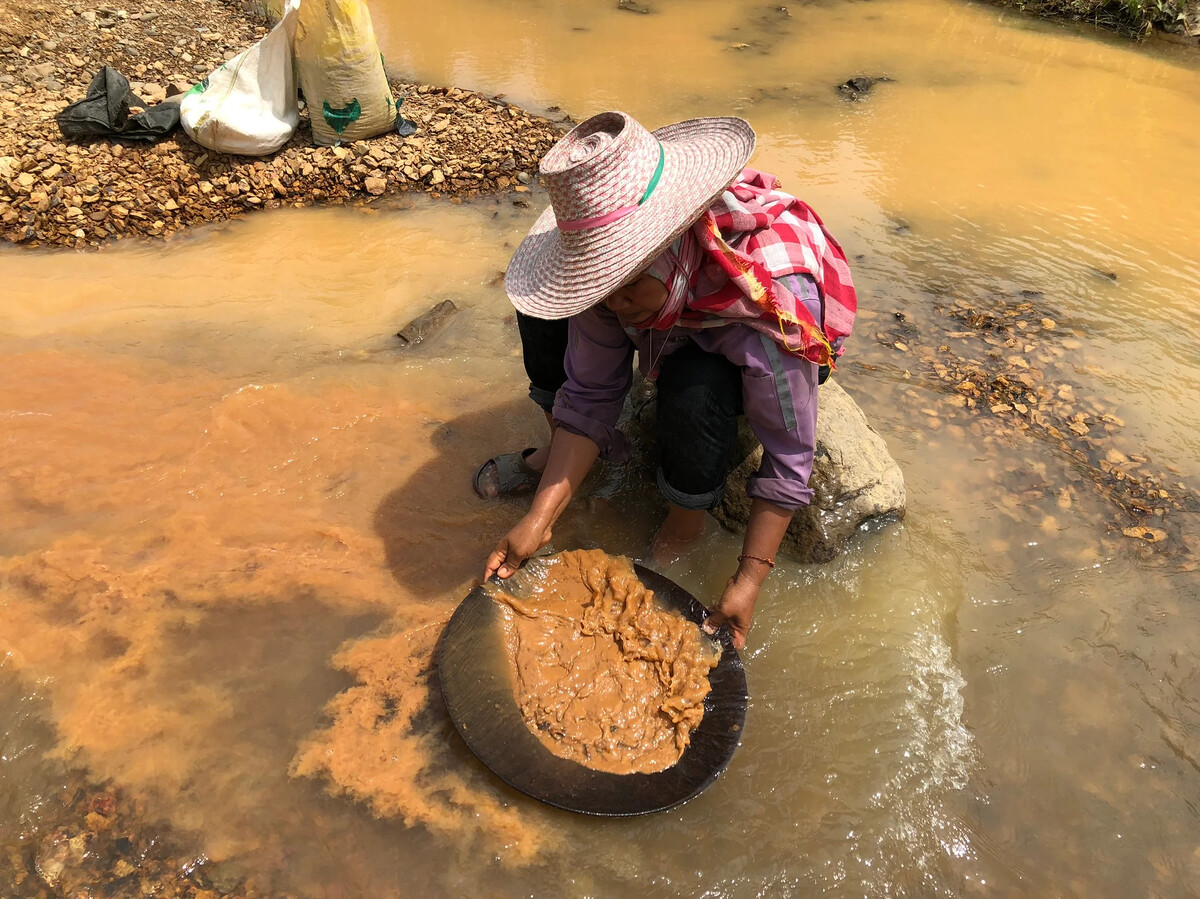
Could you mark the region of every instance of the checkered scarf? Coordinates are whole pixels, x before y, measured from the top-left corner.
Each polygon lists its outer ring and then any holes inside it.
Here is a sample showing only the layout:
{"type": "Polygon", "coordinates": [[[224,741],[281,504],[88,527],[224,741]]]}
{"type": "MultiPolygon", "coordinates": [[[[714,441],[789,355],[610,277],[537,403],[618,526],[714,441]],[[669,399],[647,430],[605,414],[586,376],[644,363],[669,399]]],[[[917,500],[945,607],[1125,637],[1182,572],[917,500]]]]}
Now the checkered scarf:
{"type": "Polygon", "coordinates": [[[739,320],[777,341],[787,353],[832,367],[853,324],[858,302],[844,253],[813,210],[800,200],[779,190],[776,176],[746,168],[700,220],[646,270],[666,285],[669,297],[651,327],[662,331],[673,326],[700,328],[726,323],[720,319],[739,320]],[[819,324],[800,300],[775,280],[798,272],[813,276],[822,299],[823,321],[819,324]]]}

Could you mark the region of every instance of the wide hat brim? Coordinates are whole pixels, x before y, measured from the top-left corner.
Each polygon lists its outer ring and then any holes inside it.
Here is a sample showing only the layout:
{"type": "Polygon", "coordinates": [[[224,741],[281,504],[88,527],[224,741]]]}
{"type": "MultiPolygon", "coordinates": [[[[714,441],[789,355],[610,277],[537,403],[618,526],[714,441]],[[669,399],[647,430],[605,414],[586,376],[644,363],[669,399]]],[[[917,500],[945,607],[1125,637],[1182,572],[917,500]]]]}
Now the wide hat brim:
{"type": "Polygon", "coordinates": [[[520,312],[542,319],[561,319],[577,314],[597,304],[654,260],[714,202],[742,170],[755,148],[755,133],[747,121],[736,117],[709,117],[683,121],[652,131],[663,147],[663,173],[652,195],[637,210],[614,223],[585,231],[573,232],[570,244],[564,241],[552,208],[545,209],[512,257],[505,279],[506,293],[520,312]]]}

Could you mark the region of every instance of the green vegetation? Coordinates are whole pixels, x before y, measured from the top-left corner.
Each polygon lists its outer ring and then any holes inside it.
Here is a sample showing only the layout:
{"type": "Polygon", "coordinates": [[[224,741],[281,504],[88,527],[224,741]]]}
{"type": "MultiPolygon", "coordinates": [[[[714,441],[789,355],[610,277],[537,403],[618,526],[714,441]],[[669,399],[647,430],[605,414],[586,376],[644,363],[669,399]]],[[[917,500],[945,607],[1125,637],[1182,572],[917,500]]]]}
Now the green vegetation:
{"type": "Polygon", "coordinates": [[[1193,31],[1200,22],[1200,0],[1001,0],[1002,5],[1013,6],[1034,14],[1050,17],[1084,21],[1143,37],[1154,30],[1187,34],[1190,25],[1193,31]]]}

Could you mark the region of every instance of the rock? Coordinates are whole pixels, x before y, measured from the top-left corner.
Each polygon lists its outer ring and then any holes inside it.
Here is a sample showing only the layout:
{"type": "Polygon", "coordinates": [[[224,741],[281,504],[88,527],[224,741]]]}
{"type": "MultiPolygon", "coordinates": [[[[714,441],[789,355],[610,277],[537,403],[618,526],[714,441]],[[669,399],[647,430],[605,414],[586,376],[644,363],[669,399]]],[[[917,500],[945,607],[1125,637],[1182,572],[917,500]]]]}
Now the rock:
{"type": "MultiPolygon", "coordinates": [[[[815,493],[811,504],[798,510],[780,548],[783,555],[803,563],[827,562],[839,555],[849,538],[863,525],[898,520],[906,513],[906,497],[903,476],[881,437],[870,426],[858,405],[835,381],[829,380],[819,388],[819,406],[815,460],[809,484],[815,493]]],[[[744,533],[752,501],[745,494],[746,481],[759,468],[762,450],[748,425],[742,418],[735,460],[742,460],[729,475],[724,501],[713,513],[720,523],[734,532],[744,533]]],[[[622,420],[621,427],[639,447],[643,462],[649,465],[657,454],[655,443],[656,421],[653,385],[638,375],[631,396],[632,415],[622,420]]]]}
{"type": "Polygon", "coordinates": [[[79,14],[83,20],[88,23],[95,23],[97,20],[97,12],[90,10],[86,10],[79,14]]]}
{"type": "Polygon", "coordinates": [[[24,77],[27,82],[32,84],[42,79],[53,75],[54,71],[54,64],[50,62],[46,62],[30,66],[25,69],[24,77]]]}
{"type": "Polygon", "coordinates": [[[12,178],[17,171],[19,166],[19,158],[12,156],[0,156],[0,180],[7,180],[12,178]]]}
{"type": "MultiPolygon", "coordinates": [[[[838,556],[849,539],[864,524],[902,519],[906,509],[906,493],[902,474],[883,441],[852,398],[832,379],[820,388],[816,454],[810,485],[815,494],[812,504],[797,511],[780,550],[801,562],[826,562],[838,556]]],[[[743,532],[749,515],[750,501],[745,494],[745,481],[759,468],[762,447],[757,447],[730,475],[724,501],[714,514],[726,527],[743,532]]]]}
{"type": "Polygon", "coordinates": [[[618,0],[617,8],[620,10],[633,12],[641,14],[646,14],[650,13],[650,9],[634,0],[618,0]]]}
{"type": "Polygon", "coordinates": [[[152,104],[156,104],[161,102],[167,98],[166,88],[156,83],[142,83],[140,91],[134,91],[140,97],[152,104]]]}
{"type": "Polygon", "coordinates": [[[459,310],[452,300],[446,300],[439,303],[401,329],[397,335],[403,349],[414,346],[427,339],[440,330],[448,319],[459,310]]]}
{"type": "Polygon", "coordinates": [[[193,86],[191,82],[180,80],[173,80],[167,85],[166,92],[166,97],[170,97],[187,94],[193,86]]]}
{"type": "Polygon", "coordinates": [[[112,870],[113,875],[118,879],[126,877],[133,873],[137,869],[127,860],[123,858],[117,860],[112,870]]]}
{"type": "Polygon", "coordinates": [[[519,172],[517,175],[517,179],[520,183],[524,185],[528,185],[532,183],[532,176],[526,172],[519,172]]]}
{"type": "Polygon", "coordinates": [[[364,189],[369,193],[375,196],[381,195],[385,192],[387,184],[386,179],[378,177],[367,177],[364,181],[364,189]]]}
{"type": "Polygon", "coordinates": [[[854,76],[836,87],[838,91],[851,100],[863,99],[876,83],[893,82],[891,78],[884,76],[854,76]]]}

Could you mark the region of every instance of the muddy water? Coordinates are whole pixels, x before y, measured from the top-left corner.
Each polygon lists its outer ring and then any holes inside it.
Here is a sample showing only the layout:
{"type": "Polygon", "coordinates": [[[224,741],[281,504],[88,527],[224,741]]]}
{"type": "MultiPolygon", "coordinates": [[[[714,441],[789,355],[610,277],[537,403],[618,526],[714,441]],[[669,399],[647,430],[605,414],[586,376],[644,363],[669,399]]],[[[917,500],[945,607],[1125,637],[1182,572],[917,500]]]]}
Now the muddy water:
{"type": "MultiPolygon", "coordinates": [[[[747,115],[761,134],[757,161],[814,204],[854,258],[863,312],[841,377],[899,458],[909,484],[910,516],[826,567],[779,566],[762,599],[746,662],[752,698],[744,746],[716,785],[680,810],[637,821],[593,821],[546,810],[498,786],[455,740],[438,704],[429,666],[437,631],[517,506],[479,504],[468,477],[483,456],[537,439],[540,423],[524,392],[510,311],[494,278],[536,211],[498,202],[269,214],[162,245],[119,246],[91,256],[0,254],[0,468],[0,710],[0,838],[30,830],[64,759],[118,783],[234,874],[305,896],[390,896],[416,891],[556,895],[1190,895],[1200,882],[1197,514],[1200,394],[1200,212],[1190,174],[1200,145],[1200,80],[1194,59],[954,2],[791,5],[655,0],[647,17],[587,2],[402,4],[377,0],[374,18],[393,67],[577,115],[617,105],[653,124],[712,111],[747,115]],[[1057,327],[1024,355],[1046,385],[1069,387],[1093,423],[1083,461],[1040,430],[959,406],[919,354],[946,345],[990,365],[992,347],[945,312],[953,299],[984,310],[1026,300],[1057,327]],[[1090,475],[1107,452],[1144,456],[1173,500],[1136,521],[1090,475]],[[415,352],[397,353],[388,336],[411,317],[446,296],[463,307],[444,333],[415,352]],[[863,102],[847,102],[832,86],[855,74],[888,75],[863,102]],[[1153,545],[1121,535],[1136,523],[1170,536],[1153,545]]],[[[628,489],[606,503],[579,504],[556,530],[556,543],[640,555],[656,520],[628,489]]],[[[716,530],[669,573],[700,595],[715,596],[732,566],[738,541],[716,530]]]]}

